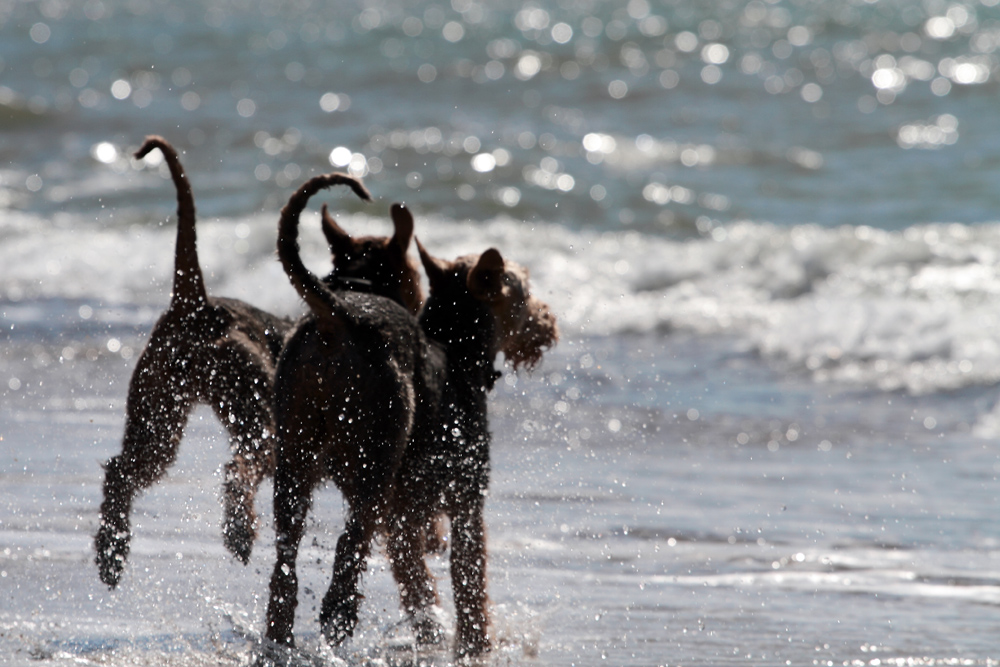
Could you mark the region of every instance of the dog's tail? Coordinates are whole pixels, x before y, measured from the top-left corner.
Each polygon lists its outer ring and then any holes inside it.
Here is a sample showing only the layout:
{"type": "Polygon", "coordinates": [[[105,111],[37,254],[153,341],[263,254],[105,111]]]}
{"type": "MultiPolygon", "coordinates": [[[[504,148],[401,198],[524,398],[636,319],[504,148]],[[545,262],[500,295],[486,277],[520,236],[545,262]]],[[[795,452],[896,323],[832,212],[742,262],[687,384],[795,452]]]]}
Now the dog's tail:
{"type": "Polygon", "coordinates": [[[298,239],[298,225],[300,216],[312,196],[322,189],[337,185],[348,185],[362,200],[371,201],[371,195],[360,181],[346,174],[335,172],[314,177],[301,186],[292,196],[281,212],[277,247],[279,258],[287,275],[295,288],[315,315],[322,320],[331,318],[337,308],[335,297],[319,278],[308,269],[301,260],[298,239]]]}
{"type": "Polygon", "coordinates": [[[168,166],[177,192],[177,232],[175,252],[175,268],[171,301],[172,305],[194,309],[205,304],[207,300],[207,294],[197,252],[197,242],[195,224],[196,219],[194,200],[190,183],[181,164],[177,153],[171,144],[161,137],[151,135],[146,137],[144,143],[134,155],[135,159],[142,159],[154,149],[159,149],[163,155],[168,166]]]}

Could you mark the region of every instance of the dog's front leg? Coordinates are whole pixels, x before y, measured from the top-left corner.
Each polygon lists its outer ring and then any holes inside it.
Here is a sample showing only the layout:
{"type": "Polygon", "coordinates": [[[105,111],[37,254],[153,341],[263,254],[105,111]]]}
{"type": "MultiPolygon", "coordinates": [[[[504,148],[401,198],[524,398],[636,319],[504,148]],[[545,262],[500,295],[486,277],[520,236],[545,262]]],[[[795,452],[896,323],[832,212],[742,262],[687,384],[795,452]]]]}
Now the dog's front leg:
{"type": "Polygon", "coordinates": [[[456,652],[461,656],[478,656],[490,650],[490,644],[486,586],[486,550],[483,511],[484,498],[481,494],[470,492],[462,500],[459,507],[452,513],[452,552],[450,565],[457,622],[456,652]]]}

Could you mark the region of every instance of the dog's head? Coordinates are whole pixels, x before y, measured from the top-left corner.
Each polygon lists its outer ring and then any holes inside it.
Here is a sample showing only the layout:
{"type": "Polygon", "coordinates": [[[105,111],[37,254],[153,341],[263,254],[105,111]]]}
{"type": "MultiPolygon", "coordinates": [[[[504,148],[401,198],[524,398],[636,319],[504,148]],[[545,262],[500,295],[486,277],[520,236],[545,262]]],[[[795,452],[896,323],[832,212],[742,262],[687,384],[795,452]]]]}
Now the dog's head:
{"type": "MultiPolygon", "coordinates": [[[[528,270],[511,260],[505,260],[499,251],[492,248],[479,255],[466,255],[453,261],[441,260],[430,255],[417,240],[417,247],[430,283],[431,301],[457,305],[455,318],[463,317],[463,303],[476,303],[492,315],[492,355],[502,351],[516,369],[525,367],[531,370],[539,363],[545,351],[556,343],[559,335],[555,317],[545,303],[530,294],[528,270]]],[[[473,311],[466,316],[474,318],[478,315],[473,311]]]]}
{"type": "Polygon", "coordinates": [[[415,263],[407,253],[414,229],[414,220],[408,209],[403,204],[393,204],[390,211],[394,227],[393,237],[362,236],[353,238],[333,219],[324,203],[322,210],[323,231],[329,244],[335,269],[332,277],[350,280],[363,281],[369,284],[372,293],[389,298],[401,304],[414,315],[420,311],[423,299],[418,270],[415,263]]]}

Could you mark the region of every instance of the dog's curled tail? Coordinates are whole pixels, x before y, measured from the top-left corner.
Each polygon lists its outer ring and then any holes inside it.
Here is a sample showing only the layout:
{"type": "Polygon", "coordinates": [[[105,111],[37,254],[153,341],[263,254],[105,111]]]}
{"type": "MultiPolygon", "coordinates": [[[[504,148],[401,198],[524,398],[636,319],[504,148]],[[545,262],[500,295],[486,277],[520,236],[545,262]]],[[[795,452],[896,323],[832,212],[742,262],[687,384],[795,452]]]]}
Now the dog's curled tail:
{"type": "Polygon", "coordinates": [[[277,249],[279,258],[286,273],[295,288],[315,315],[322,320],[328,320],[333,317],[336,306],[336,298],[317,276],[310,271],[301,260],[298,239],[298,225],[300,217],[310,198],[320,190],[336,185],[347,185],[360,198],[365,201],[372,201],[371,195],[361,182],[352,176],[337,171],[311,178],[294,193],[282,210],[279,224],[277,249]]]}
{"type": "Polygon", "coordinates": [[[197,242],[195,224],[196,218],[194,200],[190,183],[181,164],[177,152],[170,143],[160,136],[151,135],[146,137],[144,143],[134,155],[137,160],[141,160],[154,149],[160,149],[169,168],[177,193],[177,232],[175,252],[175,267],[172,296],[172,305],[196,309],[207,301],[207,294],[197,252],[197,242]]]}

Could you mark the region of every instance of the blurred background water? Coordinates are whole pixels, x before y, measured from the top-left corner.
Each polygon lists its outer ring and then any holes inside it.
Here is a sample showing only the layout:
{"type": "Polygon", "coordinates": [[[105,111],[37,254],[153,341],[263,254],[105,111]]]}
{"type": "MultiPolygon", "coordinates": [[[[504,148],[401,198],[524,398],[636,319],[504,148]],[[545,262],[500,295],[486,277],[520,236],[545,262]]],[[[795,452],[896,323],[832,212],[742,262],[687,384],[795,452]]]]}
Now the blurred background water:
{"type": "MultiPolygon", "coordinates": [[[[181,150],[198,205],[200,254],[210,289],[286,315],[302,310],[273,256],[277,212],[297,183],[332,168],[362,175],[378,201],[367,207],[336,191],[324,196],[351,232],[384,233],[388,203],[403,200],[417,213],[417,235],[435,254],[449,257],[494,246],[531,269],[535,289],[558,313],[564,339],[534,376],[507,376],[493,397],[495,476],[490,505],[491,587],[501,639],[496,664],[986,664],[998,658],[997,473],[1000,271],[998,82],[1000,9],[995,1],[894,0],[417,2],[10,0],[0,3],[0,618],[0,646],[15,664],[241,664],[250,652],[242,628],[258,629],[274,540],[267,518],[250,568],[234,565],[219,545],[218,471],[225,442],[207,410],[192,424],[177,470],[141,500],[131,564],[120,591],[105,591],[90,560],[103,460],[118,450],[127,375],[169,293],[175,199],[162,162],[129,158],[146,133],[163,134],[181,150]]],[[[447,664],[448,651],[415,656],[399,626],[395,594],[377,556],[372,565],[362,636],[335,661],[447,664]]],[[[342,507],[333,488],[317,506],[311,590],[323,590],[342,507]]],[[[317,272],[328,262],[313,213],[305,222],[304,255],[317,272]]],[[[297,625],[307,644],[319,647],[314,612],[304,603],[297,625]]]]}

